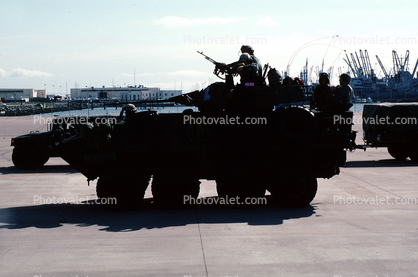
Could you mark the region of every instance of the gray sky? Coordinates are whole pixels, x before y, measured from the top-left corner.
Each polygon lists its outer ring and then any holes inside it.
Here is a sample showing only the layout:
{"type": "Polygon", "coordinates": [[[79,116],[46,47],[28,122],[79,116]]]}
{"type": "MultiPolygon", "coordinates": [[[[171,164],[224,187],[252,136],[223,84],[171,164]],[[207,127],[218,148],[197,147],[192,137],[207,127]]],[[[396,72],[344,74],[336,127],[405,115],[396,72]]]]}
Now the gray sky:
{"type": "Polygon", "coordinates": [[[221,81],[212,74],[213,66],[195,51],[201,51],[220,62],[231,62],[238,59],[240,46],[247,43],[255,49],[255,54],[263,63],[267,63],[283,72],[292,58],[290,72],[293,77],[300,72],[307,59],[314,73],[323,61],[326,69],[333,65],[335,76],[340,68],[344,73],[348,68],[343,60],[346,50],[348,54],[368,49],[372,66],[379,75],[380,69],[374,55],[379,56],[388,70],[392,65],[392,50],[396,50],[400,56],[405,56],[406,50],[410,50],[410,71],[418,59],[418,36],[417,23],[418,1],[282,1],[183,1],[137,1],[133,0],[103,1],[76,0],[66,1],[0,0],[0,88],[47,88],[48,93],[63,94],[72,87],[127,85],[142,85],[167,89],[182,89],[186,92],[206,86],[210,82],[221,81]]]}

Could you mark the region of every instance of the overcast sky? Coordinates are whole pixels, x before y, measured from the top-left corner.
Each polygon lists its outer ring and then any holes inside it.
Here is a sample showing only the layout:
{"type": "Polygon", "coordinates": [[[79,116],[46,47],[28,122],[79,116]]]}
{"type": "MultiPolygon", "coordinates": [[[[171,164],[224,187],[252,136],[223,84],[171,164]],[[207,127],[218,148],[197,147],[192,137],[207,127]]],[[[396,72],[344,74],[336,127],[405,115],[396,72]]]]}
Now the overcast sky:
{"type": "Polygon", "coordinates": [[[340,71],[347,72],[347,65],[343,60],[346,50],[348,54],[367,49],[373,67],[380,72],[375,55],[379,56],[388,70],[392,65],[392,50],[396,50],[399,56],[405,56],[406,50],[410,50],[410,72],[418,59],[418,32],[417,23],[418,1],[297,1],[269,1],[195,1],[140,1],[132,0],[102,1],[76,0],[66,1],[0,0],[0,88],[47,88],[49,94],[62,94],[74,87],[140,85],[170,89],[181,89],[185,92],[204,87],[209,83],[221,80],[212,74],[213,66],[195,51],[201,51],[220,62],[232,62],[238,59],[240,46],[247,43],[255,49],[255,54],[263,64],[267,63],[281,71],[285,71],[290,60],[290,74],[296,76],[308,60],[308,68],[315,72],[324,60],[325,69],[334,66],[334,76],[340,71]]]}

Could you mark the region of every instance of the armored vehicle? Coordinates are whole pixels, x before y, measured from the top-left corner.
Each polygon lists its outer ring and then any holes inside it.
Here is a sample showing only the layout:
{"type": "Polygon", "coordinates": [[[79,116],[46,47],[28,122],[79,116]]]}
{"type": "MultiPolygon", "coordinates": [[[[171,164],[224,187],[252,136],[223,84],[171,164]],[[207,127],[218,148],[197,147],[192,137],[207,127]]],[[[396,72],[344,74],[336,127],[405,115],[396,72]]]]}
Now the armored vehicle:
{"type": "Polygon", "coordinates": [[[284,207],[301,207],[309,204],[317,192],[317,178],[330,178],[338,173],[346,158],[346,150],[354,143],[350,124],[335,124],[333,120],[335,114],[342,118],[352,118],[352,111],[318,111],[290,104],[295,102],[308,101],[300,84],[292,85],[277,84],[273,86],[251,84],[250,86],[219,82],[211,85],[204,90],[192,92],[169,100],[186,105],[199,107],[197,112],[191,109],[175,114],[166,114],[153,111],[136,112],[131,108],[116,124],[90,124],[88,128],[82,128],[80,133],[62,142],[59,147],[61,157],[91,180],[97,179],[97,194],[99,198],[115,197],[119,204],[128,205],[140,203],[152,178],[151,189],[155,203],[162,205],[185,205],[185,199],[195,199],[199,196],[200,179],[216,180],[218,197],[241,199],[241,205],[250,197],[263,197],[268,189],[272,200],[284,207]],[[279,104],[288,103],[282,108],[274,108],[279,104]]]}
{"type": "Polygon", "coordinates": [[[363,110],[363,128],[365,145],[359,147],[387,147],[389,154],[397,160],[405,160],[408,156],[413,162],[418,162],[418,103],[381,103],[383,104],[368,105],[364,105],[363,110]]]}
{"type": "MultiPolygon", "coordinates": [[[[60,156],[90,180],[97,179],[97,194],[99,198],[116,198],[119,205],[130,206],[140,203],[152,178],[151,190],[155,204],[174,206],[188,204],[185,199],[197,199],[200,188],[200,179],[216,180],[219,199],[235,199],[235,204],[248,204],[248,199],[263,197],[269,191],[273,202],[285,207],[302,207],[308,205],[316,195],[318,178],[330,178],[339,173],[339,168],[345,164],[347,150],[353,143],[351,124],[335,123],[333,119],[336,115],[341,118],[352,119],[352,112],[344,110],[323,111],[312,109],[302,103],[310,103],[302,84],[287,78],[284,85],[278,77],[269,85],[265,85],[265,76],[256,83],[234,84],[231,72],[225,72],[225,82],[217,82],[200,91],[195,91],[163,101],[173,101],[180,104],[197,107],[199,110],[187,109],[183,113],[167,114],[150,111],[136,112],[134,105],[127,105],[117,122],[94,123],[89,122],[81,125],[71,136],[57,136],[56,150],[60,156]]],[[[214,73],[220,73],[216,68],[214,73]]]]}

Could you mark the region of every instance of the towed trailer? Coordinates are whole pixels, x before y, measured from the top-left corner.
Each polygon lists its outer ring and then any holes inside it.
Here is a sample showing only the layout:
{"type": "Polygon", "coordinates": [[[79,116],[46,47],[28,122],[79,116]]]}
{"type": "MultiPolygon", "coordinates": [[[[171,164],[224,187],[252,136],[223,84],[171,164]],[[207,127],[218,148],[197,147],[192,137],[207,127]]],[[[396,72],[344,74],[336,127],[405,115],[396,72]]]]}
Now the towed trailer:
{"type": "Polygon", "coordinates": [[[364,145],[355,145],[355,148],[360,149],[387,147],[389,154],[394,158],[398,160],[404,160],[409,157],[413,162],[418,162],[418,103],[384,103],[369,105],[364,105],[362,119],[363,135],[364,145]]]}

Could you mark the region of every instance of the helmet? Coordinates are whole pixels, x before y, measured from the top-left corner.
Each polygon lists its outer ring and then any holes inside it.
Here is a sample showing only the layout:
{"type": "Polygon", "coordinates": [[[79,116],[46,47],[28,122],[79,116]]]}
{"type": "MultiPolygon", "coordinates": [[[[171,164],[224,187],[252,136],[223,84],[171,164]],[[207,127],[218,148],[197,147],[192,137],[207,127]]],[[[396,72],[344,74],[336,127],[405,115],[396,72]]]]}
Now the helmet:
{"type": "Polygon", "coordinates": [[[241,50],[242,53],[247,53],[251,55],[253,55],[254,51],[252,47],[248,45],[243,45],[240,50],[241,50]]]}
{"type": "Polygon", "coordinates": [[[123,111],[124,110],[128,112],[136,112],[136,108],[135,105],[134,105],[130,103],[126,105],[123,107],[123,111]]]}
{"type": "Polygon", "coordinates": [[[242,53],[239,59],[239,62],[243,62],[245,63],[250,61],[251,60],[251,56],[247,53],[243,53],[243,55],[242,53]]]}
{"type": "Polygon", "coordinates": [[[340,75],[340,79],[345,82],[349,83],[351,79],[351,77],[347,74],[344,73],[340,75]]]}
{"type": "Polygon", "coordinates": [[[329,84],[329,78],[327,73],[322,72],[322,73],[319,74],[319,83],[322,84],[329,84]]]}

